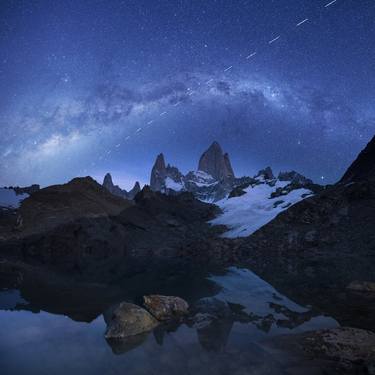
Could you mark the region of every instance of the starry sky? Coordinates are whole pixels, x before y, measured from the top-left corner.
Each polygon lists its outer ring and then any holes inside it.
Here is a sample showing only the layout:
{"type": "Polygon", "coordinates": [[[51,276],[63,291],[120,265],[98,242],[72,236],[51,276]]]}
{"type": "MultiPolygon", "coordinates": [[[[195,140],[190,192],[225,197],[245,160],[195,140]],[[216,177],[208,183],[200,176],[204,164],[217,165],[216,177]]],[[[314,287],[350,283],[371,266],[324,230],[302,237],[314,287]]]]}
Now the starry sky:
{"type": "Polygon", "coordinates": [[[334,183],[375,133],[375,1],[371,0],[204,0],[63,0],[2,0],[0,4],[0,185],[52,184],[65,182],[76,176],[89,175],[101,181],[106,172],[111,172],[115,183],[127,189],[137,180],[147,184],[152,165],[157,154],[163,152],[168,162],[179,167],[182,172],[196,169],[199,155],[216,139],[230,155],[236,176],[251,175],[268,164],[276,171],[294,169],[320,183],[334,183]]]}

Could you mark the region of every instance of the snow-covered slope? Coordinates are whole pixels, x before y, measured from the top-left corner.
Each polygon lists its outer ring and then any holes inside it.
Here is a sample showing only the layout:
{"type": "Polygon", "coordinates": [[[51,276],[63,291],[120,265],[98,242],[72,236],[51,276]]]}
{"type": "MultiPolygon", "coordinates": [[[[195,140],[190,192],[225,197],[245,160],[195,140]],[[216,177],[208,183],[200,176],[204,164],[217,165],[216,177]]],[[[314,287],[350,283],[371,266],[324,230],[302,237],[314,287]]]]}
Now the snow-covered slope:
{"type": "Polygon", "coordinates": [[[11,208],[18,208],[20,204],[21,201],[29,196],[28,194],[21,194],[17,195],[15,191],[12,189],[0,188],[0,207],[11,208]]]}
{"type": "Polygon", "coordinates": [[[179,192],[183,190],[184,189],[184,185],[183,182],[178,182],[174,181],[171,177],[167,176],[164,183],[165,185],[165,189],[171,189],[177,192],[179,192]]]}
{"type": "Polygon", "coordinates": [[[298,202],[308,195],[313,193],[305,188],[301,188],[290,191],[286,190],[284,195],[271,198],[271,194],[278,188],[284,188],[291,182],[277,180],[270,183],[263,181],[258,184],[244,189],[245,194],[237,197],[229,198],[225,198],[215,203],[222,208],[224,213],[210,222],[217,225],[223,224],[231,229],[222,235],[229,238],[242,237],[248,236],[277,216],[281,212],[293,204],[298,202]]]}

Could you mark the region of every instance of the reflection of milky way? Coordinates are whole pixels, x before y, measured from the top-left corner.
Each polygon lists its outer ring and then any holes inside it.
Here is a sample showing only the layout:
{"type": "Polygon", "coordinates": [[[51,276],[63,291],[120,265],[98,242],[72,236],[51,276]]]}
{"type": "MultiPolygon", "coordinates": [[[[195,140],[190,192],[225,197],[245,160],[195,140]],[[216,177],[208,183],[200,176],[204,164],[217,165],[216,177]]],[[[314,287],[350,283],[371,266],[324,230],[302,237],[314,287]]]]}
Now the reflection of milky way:
{"type": "Polygon", "coordinates": [[[106,171],[113,171],[122,184],[130,184],[137,178],[147,182],[149,167],[155,154],[163,151],[177,160],[182,169],[193,169],[191,160],[214,139],[221,141],[235,158],[238,174],[249,174],[269,163],[279,168],[295,168],[317,180],[324,176],[329,181],[335,180],[375,130],[374,117],[369,94],[375,83],[367,73],[375,50],[369,46],[374,26],[371,22],[374,4],[346,4],[342,1],[313,3],[301,0],[291,6],[286,0],[282,0],[277,5],[239,1],[231,5],[208,1],[205,5],[186,7],[147,1],[91,5],[75,4],[71,7],[51,9],[30,3],[19,9],[17,4],[2,5],[7,21],[2,37],[6,56],[0,69],[1,93],[5,100],[0,112],[0,124],[3,136],[0,141],[2,183],[7,184],[38,182],[44,184],[63,181],[78,174],[90,174],[99,178],[106,171]],[[44,26],[26,29],[39,18],[45,19],[44,26]],[[357,47],[355,52],[346,47],[351,43],[357,47]],[[14,28],[18,28],[18,34],[11,33],[14,28]]]}

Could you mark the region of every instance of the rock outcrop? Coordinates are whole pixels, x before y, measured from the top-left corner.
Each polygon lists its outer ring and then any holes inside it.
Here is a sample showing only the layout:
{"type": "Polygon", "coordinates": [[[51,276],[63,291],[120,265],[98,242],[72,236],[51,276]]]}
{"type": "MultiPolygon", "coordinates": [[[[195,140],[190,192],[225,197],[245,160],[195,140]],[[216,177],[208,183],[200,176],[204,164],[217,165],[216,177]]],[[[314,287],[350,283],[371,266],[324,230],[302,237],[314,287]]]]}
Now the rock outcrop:
{"type": "Polygon", "coordinates": [[[229,156],[226,152],[224,155],[221,147],[215,140],[211,145],[201,156],[199,161],[198,170],[203,171],[210,175],[214,178],[219,181],[225,181],[229,179],[233,179],[235,177],[230,161],[229,156]]]}
{"type": "Polygon", "coordinates": [[[161,152],[157,157],[152,169],[151,174],[150,182],[150,186],[153,191],[162,191],[165,186],[166,170],[166,166],[164,156],[161,152]]]}
{"type": "Polygon", "coordinates": [[[148,312],[144,309],[136,305],[130,303],[122,302],[118,307],[114,309],[107,323],[107,329],[104,336],[108,339],[115,339],[124,338],[137,335],[148,332],[157,326],[158,324],[157,320],[148,312]]]}
{"type": "Polygon", "coordinates": [[[375,282],[363,281],[359,281],[355,280],[357,281],[352,281],[347,287],[347,289],[360,292],[369,293],[375,293],[375,282]]]}
{"type": "Polygon", "coordinates": [[[155,295],[143,296],[144,300],[144,306],[157,320],[162,321],[169,320],[178,319],[188,314],[189,307],[188,303],[180,297],[171,296],[155,295]]]}
{"type": "Polygon", "coordinates": [[[343,371],[354,371],[350,373],[362,373],[372,374],[373,367],[375,363],[375,334],[369,331],[347,327],[341,327],[336,329],[330,329],[307,333],[302,335],[301,345],[306,353],[312,357],[335,361],[341,367],[343,371]]]}
{"type": "Polygon", "coordinates": [[[269,166],[259,171],[255,177],[256,178],[262,177],[266,180],[271,180],[275,179],[275,177],[271,168],[269,166]]]}
{"type": "Polygon", "coordinates": [[[312,180],[309,179],[299,173],[295,171],[291,171],[287,172],[280,172],[277,178],[281,181],[288,181],[292,183],[293,184],[301,186],[311,185],[313,184],[312,180]]]}
{"type": "Polygon", "coordinates": [[[166,167],[164,156],[161,152],[157,157],[151,172],[150,186],[153,191],[159,191],[165,193],[170,193],[172,189],[172,191],[180,191],[183,187],[183,180],[184,176],[177,168],[168,164],[166,167]]]}

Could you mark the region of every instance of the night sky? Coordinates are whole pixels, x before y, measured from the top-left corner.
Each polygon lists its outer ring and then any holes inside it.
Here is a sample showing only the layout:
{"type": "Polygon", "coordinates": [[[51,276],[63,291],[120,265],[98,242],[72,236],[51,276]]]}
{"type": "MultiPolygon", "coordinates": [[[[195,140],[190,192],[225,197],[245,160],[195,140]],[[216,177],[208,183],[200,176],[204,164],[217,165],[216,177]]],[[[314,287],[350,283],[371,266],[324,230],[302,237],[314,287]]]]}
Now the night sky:
{"type": "Polygon", "coordinates": [[[101,181],[105,172],[111,172],[115,183],[128,189],[136,180],[148,183],[150,170],[157,154],[164,151],[167,161],[185,171],[196,169],[199,155],[216,139],[230,155],[236,175],[253,175],[257,170],[269,165],[276,171],[294,169],[322,184],[335,182],[375,132],[375,0],[369,0],[306,0],[195,0],[53,1],[17,1],[1,0],[0,9],[0,185],[52,184],[65,182],[76,176],[90,175],[101,181]]]}

